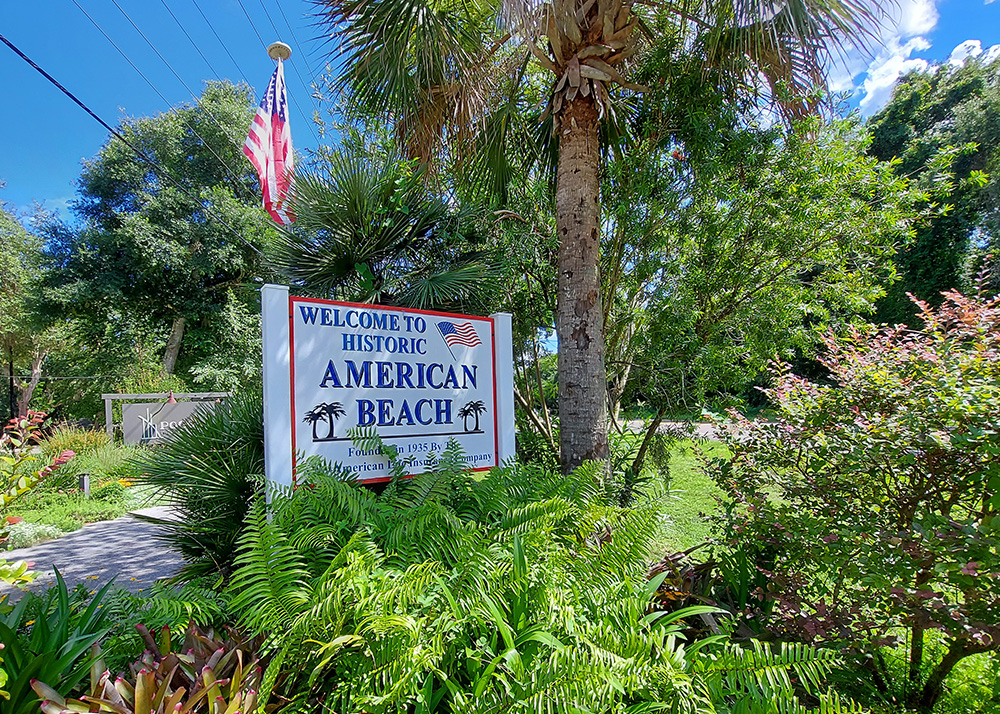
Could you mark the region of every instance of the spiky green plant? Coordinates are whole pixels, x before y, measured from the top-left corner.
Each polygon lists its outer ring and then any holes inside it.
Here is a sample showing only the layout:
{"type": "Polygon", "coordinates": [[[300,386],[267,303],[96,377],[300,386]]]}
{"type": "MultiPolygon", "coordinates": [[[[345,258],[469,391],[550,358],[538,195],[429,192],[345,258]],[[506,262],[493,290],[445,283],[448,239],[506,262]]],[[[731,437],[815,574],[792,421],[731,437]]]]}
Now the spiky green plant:
{"type": "Polygon", "coordinates": [[[237,538],[254,497],[260,490],[263,471],[263,410],[260,393],[249,392],[234,395],[212,409],[200,411],[172,433],[164,445],[149,452],[137,465],[137,482],[152,486],[175,510],[176,520],[145,519],[161,526],[158,538],[182,555],[185,562],[177,576],[184,581],[207,575],[227,577],[232,567],[237,538]]]}

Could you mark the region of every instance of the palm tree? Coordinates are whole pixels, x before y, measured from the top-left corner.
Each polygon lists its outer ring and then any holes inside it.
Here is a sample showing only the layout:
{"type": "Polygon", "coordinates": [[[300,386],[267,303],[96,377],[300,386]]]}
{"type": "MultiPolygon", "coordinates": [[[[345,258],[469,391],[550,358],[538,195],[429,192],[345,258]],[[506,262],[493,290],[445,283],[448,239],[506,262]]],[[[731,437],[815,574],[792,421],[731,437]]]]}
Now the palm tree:
{"type": "Polygon", "coordinates": [[[446,200],[428,193],[419,168],[397,154],[349,149],[326,157],[321,171],[298,174],[291,204],[298,220],[281,234],[272,249],[272,261],[288,280],[319,296],[424,309],[464,310],[470,308],[493,281],[488,280],[492,258],[478,246],[472,211],[452,208],[446,200]]]}
{"type": "Polygon", "coordinates": [[[328,420],[326,409],[328,405],[324,402],[316,406],[305,414],[303,421],[311,424],[312,428],[312,435],[313,441],[318,440],[316,429],[317,423],[328,420]]]}
{"type": "Polygon", "coordinates": [[[468,404],[467,406],[471,411],[475,418],[475,431],[480,431],[479,418],[481,414],[486,412],[486,408],[484,402],[479,399],[468,404]]]}
{"type": "Polygon", "coordinates": [[[329,432],[326,439],[334,439],[335,421],[347,414],[340,402],[334,402],[323,405],[325,414],[329,425],[329,432]]]}
{"type": "Polygon", "coordinates": [[[496,179],[515,171],[507,148],[532,133],[532,126],[517,134],[515,120],[530,93],[518,89],[522,82],[537,87],[537,75],[526,70],[530,64],[552,74],[542,126],[552,128],[548,144],[556,149],[555,184],[556,229],[559,240],[557,326],[561,459],[567,471],[590,459],[608,459],[603,314],[599,265],[601,152],[610,137],[629,132],[620,110],[646,88],[631,81],[640,65],[635,56],[670,35],[680,47],[702,51],[706,67],[748,80],[746,86],[760,86],[759,76],[771,86],[785,116],[794,117],[814,108],[814,102],[799,97],[821,81],[832,49],[848,44],[863,45],[874,36],[873,7],[856,0],[702,0],[696,3],[654,0],[639,4],[632,0],[483,0],[476,2],[437,0],[315,0],[332,38],[338,38],[343,71],[339,85],[348,91],[356,106],[374,114],[393,118],[404,147],[428,166],[443,158],[496,179]]]}
{"type": "Polygon", "coordinates": [[[468,419],[473,415],[473,411],[471,408],[471,403],[468,403],[458,410],[457,416],[463,419],[463,427],[465,432],[469,432],[468,423],[468,419]]]}

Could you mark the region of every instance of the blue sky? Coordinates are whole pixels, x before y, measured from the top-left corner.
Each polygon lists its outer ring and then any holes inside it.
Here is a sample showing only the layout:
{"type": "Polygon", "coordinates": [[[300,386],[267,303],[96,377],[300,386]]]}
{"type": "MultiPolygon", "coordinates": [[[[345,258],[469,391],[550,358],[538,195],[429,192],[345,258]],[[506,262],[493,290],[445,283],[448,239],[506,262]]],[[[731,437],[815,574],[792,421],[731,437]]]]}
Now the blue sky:
{"type": "MultiPolygon", "coordinates": [[[[285,69],[292,100],[292,129],[295,148],[314,148],[319,141],[309,123],[314,107],[307,84],[324,69],[326,47],[310,15],[313,4],[299,0],[263,0],[76,0],[152,83],[154,91],[72,0],[43,0],[39,3],[7,0],[0,22],[0,32],[113,126],[125,116],[155,115],[178,103],[191,101],[207,78],[248,79],[258,93],[265,88],[274,66],[262,45],[280,37],[293,47],[293,57],[285,69]],[[167,10],[167,6],[204,54],[203,59],[167,10]],[[155,52],[125,16],[129,17],[155,47],[155,52]]],[[[105,130],[7,48],[0,44],[0,74],[5,80],[10,101],[2,121],[4,141],[0,154],[1,201],[17,212],[29,211],[35,200],[67,217],[66,204],[73,199],[81,160],[95,155],[107,138],[105,130]]],[[[885,103],[899,73],[983,52],[1000,54],[1000,0],[902,0],[891,9],[873,53],[850,52],[830,73],[834,90],[853,92],[852,104],[868,115],[885,103]]]]}

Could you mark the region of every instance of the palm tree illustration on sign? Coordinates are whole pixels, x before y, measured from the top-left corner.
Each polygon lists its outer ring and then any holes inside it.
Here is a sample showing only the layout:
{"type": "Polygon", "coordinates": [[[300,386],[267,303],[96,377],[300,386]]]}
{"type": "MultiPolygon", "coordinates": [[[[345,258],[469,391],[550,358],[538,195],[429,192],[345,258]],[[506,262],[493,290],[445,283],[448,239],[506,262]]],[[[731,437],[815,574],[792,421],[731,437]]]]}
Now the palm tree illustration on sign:
{"type": "Polygon", "coordinates": [[[479,420],[480,415],[486,412],[486,408],[484,402],[480,400],[476,400],[468,403],[461,408],[456,414],[460,417],[464,419],[464,430],[468,433],[481,433],[482,431],[480,427],[479,420]],[[475,426],[471,431],[468,426],[468,419],[473,416],[475,420],[475,426]]]}
{"type": "Polygon", "coordinates": [[[340,402],[326,403],[324,402],[316,406],[305,414],[304,420],[312,425],[312,435],[313,441],[321,441],[332,440],[335,435],[335,421],[347,414],[340,402]],[[328,423],[328,433],[326,437],[320,438],[317,434],[317,424],[322,421],[328,423]]]}

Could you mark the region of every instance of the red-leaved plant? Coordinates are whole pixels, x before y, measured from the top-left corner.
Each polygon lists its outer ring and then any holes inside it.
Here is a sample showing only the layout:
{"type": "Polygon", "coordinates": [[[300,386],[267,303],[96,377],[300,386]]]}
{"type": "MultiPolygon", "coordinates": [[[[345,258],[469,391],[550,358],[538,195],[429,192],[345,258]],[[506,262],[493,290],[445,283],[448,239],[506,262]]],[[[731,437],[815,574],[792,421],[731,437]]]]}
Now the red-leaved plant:
{"type": "Polygon", "coordinates": [[[708,467],[727,495],[726,516],[718,521],[721,551],[743,553],[770,584],[756,613],[768,613],[766,625],[777,636],[844,645],[858,653],[877,688],[919,711],[929,712],[942,693],[945,680],[963,657],[1000,648],[1000,301],[949,292],[938,309],[916,300],[924,328],[855,328],[845,337],[827,336],[824,362],[833,384],[819,385],[795,376],[785,364],[773,364],[771,388],[765,390],[778,410],[772,420],[750,421],[735,413],[727,429],[733,460],[709,462],[708,467]],[[907,663],[902,685],[896,683],[885,656],[899,653],[907,663]],[[927,646],[929,629],[938,631],[944,648],[927,646]]]}

